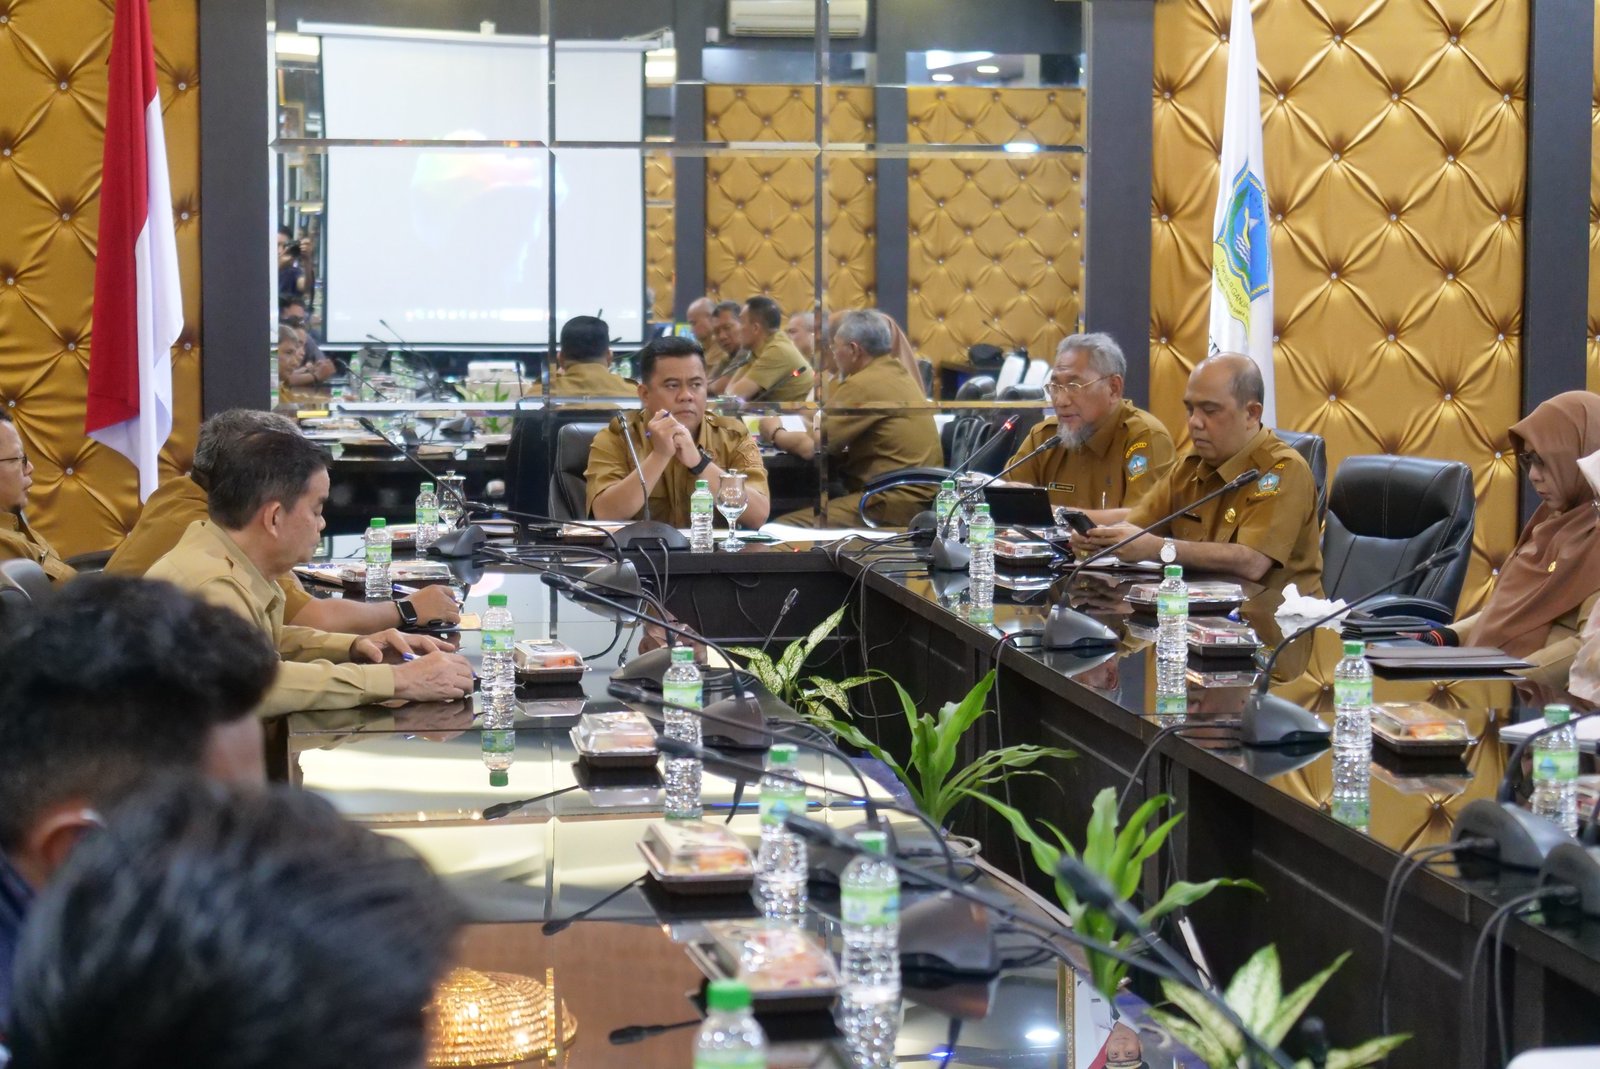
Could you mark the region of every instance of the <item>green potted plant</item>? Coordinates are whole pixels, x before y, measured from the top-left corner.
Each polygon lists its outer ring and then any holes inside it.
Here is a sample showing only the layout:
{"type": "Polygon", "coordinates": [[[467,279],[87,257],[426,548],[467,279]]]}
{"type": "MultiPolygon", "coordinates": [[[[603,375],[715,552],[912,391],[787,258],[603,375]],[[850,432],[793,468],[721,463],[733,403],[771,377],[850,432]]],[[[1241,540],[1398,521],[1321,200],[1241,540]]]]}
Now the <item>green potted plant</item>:
{"type": "MultiPolygon", "coordinates": [[[[1280,963],[1275,946],[1269,945],[1256,952],[1235,974],[1224,993],[1224,999],[1238,1017],[1267,1044],[1279,1046],[1326,982],[1350,956],[1348,952],[1285,997],[1282,992],[1280,963]]],[[[1162,990],[1173,1005],[1188,1016],[1183,1017],[1163,1009],[1150,1009],[1149,1017],[1213,1069],[1229,1069],[1240,1064],[1246,1052],[1244,1037],[1218,1010],[1191,988],[1163,979],[1162,990]]],[[[1352,1049],[1328,1051],[1327,1069],[1349,1069],[1376,1064],[1411,1037],[1407,1034],[1373,1038],[1352,1049]]],[[[1309,1060],[1297,1064],[1310,1067],[1309,1060]]]]}
{"type": "Polygon", "coordinates": [[[818,722],[842,740],[872,755],[890,768],[907,789],[918,808],[938,826],[947,828],[951,810],[969,795],[986,799],[984,791],[1015,775],[1046,775],[1044,770],[1032,767],[1042,760],[1075,758],[1071,750],[1025,744],[990,750],[959,769],[954,768],[960,739],[987,712],[985,701],[996,680],[996,672],[992,669],[957,703],[946,704],[935,714],[919,712],[913,699],[897,681],[885,676],[895,688],[911,733],[911,751],[903,762],[866,737],[853,723],[836,716],[818,722]]]}
{"type": "Polygon", "coordinates": [[[802,678],[803,668],[819,644],[836,630],[846,611],[846,606],[841,606],[803,638],[791,642],[776,660],[759,648],[734,646],[729,651],[746,659],[746,667],[770,693],[799,712],[810,721],[823,725],[849,715],[849,691],[878,677],[879,673],[869,673],[836,681],[815,674],[802,678]]]}
{"type": "MultiPolygon", "coordinates": [[[[1062,855],[1078,858],[1085,866],[1104,877],[1124,899],[1137,892],[1145,862],[1157,853],[1182,815],[1178,813],[1150,829],[1149,824],[1170,800],[1165,794],[1146,800],[1119,829],[1116,791],[1108,787],[1097,794],[1081,851],[1061,831],[1049,822],[1041,821],[1056,841],[1043,837],[1021,812],[985,794],[974,794],[1008,821],[1019,838],[1029,846],[1036,865],[1053,880],[1058,898],[1072,921],[1073,928],[1085,936],[1125,951],[1132,951],[1135,937],[1121,930],[1108,914],[1082,903],[1057,873],[1062,855]]],[[[1197,884],[1179,880],[1169,886],[1158,902],[1140,914],[1147,926],[1201,899],[1222,885],[1260,890],[1248,880],[1211,879],[1197,884]]],[[[1092,951],[1087,953],[1093,983],[1110,1000],[1128,973],[1128,965],[1092,951]]]]}

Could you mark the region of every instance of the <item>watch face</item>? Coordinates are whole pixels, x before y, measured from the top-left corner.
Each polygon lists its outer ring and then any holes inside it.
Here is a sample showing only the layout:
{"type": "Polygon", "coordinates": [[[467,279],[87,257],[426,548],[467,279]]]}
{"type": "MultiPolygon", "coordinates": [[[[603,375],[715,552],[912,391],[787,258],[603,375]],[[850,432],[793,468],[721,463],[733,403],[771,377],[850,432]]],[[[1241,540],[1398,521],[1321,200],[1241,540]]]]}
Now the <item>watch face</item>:
{"type": "Polygon", "coordinates": [[[1175,562],[1176,556],[1176,548],[1174,544],[1171,540],[1164,540],[1160,552],[1160,559],[1165,563],[1171,563],[1175,562]]]}

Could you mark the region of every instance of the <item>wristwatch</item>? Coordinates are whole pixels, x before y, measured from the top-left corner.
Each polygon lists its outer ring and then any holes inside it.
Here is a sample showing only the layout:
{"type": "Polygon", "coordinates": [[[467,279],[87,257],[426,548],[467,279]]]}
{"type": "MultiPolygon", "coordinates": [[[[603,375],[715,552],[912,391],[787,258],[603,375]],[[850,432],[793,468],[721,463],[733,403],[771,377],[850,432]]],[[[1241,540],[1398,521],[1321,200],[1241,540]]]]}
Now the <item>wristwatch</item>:
{"type": "Polygon", "coordinates": [[[394,603],[400,616],[400,630],[410,630],[417,627],[419,618],[418,613],[414,605],[409,600],[396,600],[394,603]]]}
{"type": "Polygon", "coordinates": [[[713,463],[713,458],[704,449],[700,449],[700,462],[689,469],[692,474],[697,476],[703,472],[707,467],[713,463]]]}
{"type": "Polygon", "coordinates": [[[1177,553],[1175,542],[1171,537],[1163,539],[1159,553],[1160,559],[1163,563],[1167,564],[1176,563],[1177,553]]]}

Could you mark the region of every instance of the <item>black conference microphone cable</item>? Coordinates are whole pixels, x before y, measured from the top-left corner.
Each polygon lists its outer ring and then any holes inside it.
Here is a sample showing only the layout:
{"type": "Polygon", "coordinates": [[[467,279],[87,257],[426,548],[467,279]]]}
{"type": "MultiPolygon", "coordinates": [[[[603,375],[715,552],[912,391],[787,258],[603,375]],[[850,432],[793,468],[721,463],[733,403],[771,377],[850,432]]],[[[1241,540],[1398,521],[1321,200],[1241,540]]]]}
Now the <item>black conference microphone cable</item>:
{"type": "MultiPolygon", "coordinates": [[[[1046,439],[1030,451],[1004,467],[996,474],[989,476],[960,495],[946,518],[944,531],[936,532],[931,566],[949,570],[959,570],[970,563],[970,550],[952,537],[948,527],[953,524],[955,516],[968,502],[1011,472],[1041,453],[1062,444],[1061,434],[1055,434],[1046,439]]],[[[990,442],[997,440],[1002,436],[997,433],[990,442]]]]}
{"type": "MultiPolygon", "coordinates": [[[[355,370],[350,360],[330,353],[328,358],[348,377],[354,379],[357,384],[370,390],[379,401],[394,403],[395,399],[365,376],[355,370]]],[[[390,440],[386,437],[380,434],[386,442],[390,440]]]]}
{"type": "MultiPolygon", "coordinates": [[[[954,482],[973,468],[975,464],[1001,442],[1009,440],[1009,436],[1021,419],[1021,415],[1015,413],[1005,419],[983,443],[971,452],[963,462],[949,472],[945,479],[954,482]]],[[[941,537],[944,533],[939,528],[938,517],[936,516],[935,537],[941,537]]]]}

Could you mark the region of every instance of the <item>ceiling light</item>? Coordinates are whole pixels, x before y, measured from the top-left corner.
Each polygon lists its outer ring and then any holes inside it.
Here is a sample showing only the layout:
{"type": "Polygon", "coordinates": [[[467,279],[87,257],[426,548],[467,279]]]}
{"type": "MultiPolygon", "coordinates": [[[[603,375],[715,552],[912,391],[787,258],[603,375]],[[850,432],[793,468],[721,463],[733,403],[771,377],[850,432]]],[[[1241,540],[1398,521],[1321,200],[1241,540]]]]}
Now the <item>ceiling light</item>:
{"type": "Polygon", "coordinates": [[[1000,67],[992,64],[980,64],[975,69],[978,74],[993,75],[1000,73],[1000,67]]]}
{"type": "Polygon", "coordinates": [[[950,82],[954,81],[954,75],[947,73],[935,73],[931,75],[932,80],[936,82],[950,82]]]}
{"type": "Polygon", "coordinates": [[[1048,1026],[1040,1026],[1029,1029],[1025,1034],[1025,1038],[1030,1044],[1039,1045],[1047,1045],[1057,1043],[1061,1038],[1061,1033],[1057,1028],[1048,1026]]]}

